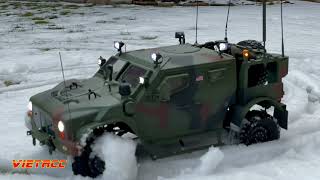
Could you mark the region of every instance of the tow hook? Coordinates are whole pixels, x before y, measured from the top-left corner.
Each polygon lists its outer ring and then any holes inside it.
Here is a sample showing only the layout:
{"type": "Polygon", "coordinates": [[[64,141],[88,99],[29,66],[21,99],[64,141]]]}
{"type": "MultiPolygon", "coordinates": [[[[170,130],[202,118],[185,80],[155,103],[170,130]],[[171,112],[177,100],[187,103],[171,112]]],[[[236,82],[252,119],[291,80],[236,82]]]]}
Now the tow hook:
{"type": "Polygon", "coordinates": [[[32,141],[33,145],[36,146],[36,140],[33,136],[32,141]]]}
{"type": "Polygon", "coordinates": [[[49,148],[49,154],[52,155],[52,152],[55,151],[55,147],[56,148],[53,143],[52,137],[50,137],[47,143],[47,144],[49,148]]]}
{"type": "MultiPolygon", "coordinates": [[[[36,145],[36,140],[33,136],[32,138],[32,143],[35,147],[36,145]]],[[[27,137],[28,136],[32,135],[32,131],[27,131],[26,135],[27,133],[27,137]]]]}

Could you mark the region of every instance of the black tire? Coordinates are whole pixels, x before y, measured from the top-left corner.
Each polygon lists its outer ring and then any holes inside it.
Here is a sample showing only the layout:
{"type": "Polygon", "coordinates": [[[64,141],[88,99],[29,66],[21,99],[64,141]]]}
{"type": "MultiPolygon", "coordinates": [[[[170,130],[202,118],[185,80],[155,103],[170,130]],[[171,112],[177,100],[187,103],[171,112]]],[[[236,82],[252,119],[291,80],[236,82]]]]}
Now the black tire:
{"type": "Polygon", "coordinates": [[[103,173],[105,169],[105,162],[99,157],[98,156],[90,157],[90,154],[86,153],[84,153],[80,156],[78,156],[74,158],[74,162],[72,164],[72,168],[74,175],[80,175],[85,177],[88,176],[92,178],[94,178],[102,174],[104,174],[103,173]]]}
{"type": "Polygon", "coordinates": [[[74,162],[72,164],[72,168],[74,175],[88,176],[91,173],[87,170],[89,170],[88,163],[85,162],[88,162],[88,157],[83,155],[83,154],[80,156],[78,156],[74,158],[74,162]]]}
{"type": "Polygon", "coordinates": [[[247,47],[253,49],[259,49],[257,50],[264,49],[263,45],[259,42],[255,40],[243,40],[245,41],[241,41],[236,44],[242,46],[247,47]]]}
{"type": "Polygon", "coordinates": [[[246,117],[248,121],[243,125],[241,130],[240,133],[240,142],[246,145],[248,145],[266,142],[268,141],[272,141],[280,138],[280,131],[279,127],[277,123],[272,116],[263,111],[250,111],[247,115],[246,117]]]}
{"type": "Polygon", "coordinates": [[[87,141],[87,145],[85,146],[81,155],[74,158],[74,162],[72,164],[72,168],[74,175],[80,175],[85,177],[88,176],[94,178],[104,173],[105,167],[105,162],[99,157],[95,155],[96,156],[91,156],[92,151],[91,146],[94,142],[95,139],[101,135],[102,135],[103,131],[99,130],[98,132],[96,131],[87,141]]]}

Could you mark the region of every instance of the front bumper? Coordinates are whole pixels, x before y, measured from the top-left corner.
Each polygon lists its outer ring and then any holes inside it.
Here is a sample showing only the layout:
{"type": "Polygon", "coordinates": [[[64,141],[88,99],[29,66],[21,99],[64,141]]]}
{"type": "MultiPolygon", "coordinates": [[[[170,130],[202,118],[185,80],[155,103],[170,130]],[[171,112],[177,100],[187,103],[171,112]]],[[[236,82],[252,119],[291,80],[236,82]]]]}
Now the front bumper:
{"type": "Polygon", "coordinates": [[[38,129],[35,124],[33,120],[27,115],[26,114],[25,120],[25,124],[28,129],[29,129],[26,134],[32,136],[33,143],[35,146],[35,139],[37,139],[40,143],[40,145],[46,145],[49,147],[49,151],[50,153],[55,150],[57,150],[65,154],[74,156],[78,156],[82,153],[82,148],[79,143],[71,141],[71,140],[64,139],[64,140],[59,138],[59,136],[48,134],[50,133],[45,132],[41,129],[38,129]]]}

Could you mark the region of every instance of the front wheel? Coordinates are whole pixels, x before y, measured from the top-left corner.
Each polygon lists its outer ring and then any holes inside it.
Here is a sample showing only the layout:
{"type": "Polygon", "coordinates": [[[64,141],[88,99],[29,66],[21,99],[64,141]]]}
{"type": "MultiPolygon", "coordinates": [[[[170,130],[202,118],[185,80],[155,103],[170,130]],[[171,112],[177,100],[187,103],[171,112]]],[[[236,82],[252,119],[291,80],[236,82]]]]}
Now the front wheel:
{"type": "Polygon", "coordinates": [[[102,174],[104,174],[103,173],[105,169],[105,162],[99,157],[95,155],[96,156],[91,157],[90,155],[92,152],[91,147],[89,150],[89,148],[85,150],[81,155],[74,158],[74,162],[72,164],[72,168],[74,175],[88,176],[94,178],[102,174]]]}
{"type": "Polygon", "coordinates": [[[104,133],[104,129],[95,129],[92,134],[88,138],[86,142],[86,146],[84,147],[83,151],[80,156],[76,156],[73,163],[72,164],[72,168],[74,175],[88,176],[94,178],[104,173],[105,167],[105,163],[101,158],[94,154],[93,153],[91,146],[95,141],[98,137],[99,137],[104,133]]]}
{"type": "Polygon", "coordinates": [[[264,111],[252,111],[247,114],[246,120],[243,124],[240,133],[240,142],[246,145],[248,145],[270,141],[272,141],[280,138],[280,129],[275,119],[264,111]]]}

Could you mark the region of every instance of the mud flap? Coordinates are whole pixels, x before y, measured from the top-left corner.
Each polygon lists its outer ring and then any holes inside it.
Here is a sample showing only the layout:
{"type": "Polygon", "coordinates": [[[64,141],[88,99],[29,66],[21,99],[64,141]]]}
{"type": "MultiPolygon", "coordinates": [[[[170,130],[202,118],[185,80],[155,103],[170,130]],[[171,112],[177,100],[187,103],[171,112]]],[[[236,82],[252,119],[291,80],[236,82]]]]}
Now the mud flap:
{"type": "Polygon", "coordinates": [[[279,108],[275,108],[274,112],[274,116],[278,121],[279,126],[282,128],[287,130],[288,128],[288,111],[286,109],[286,105],[282,104],[281,109],[279,108]]]}

